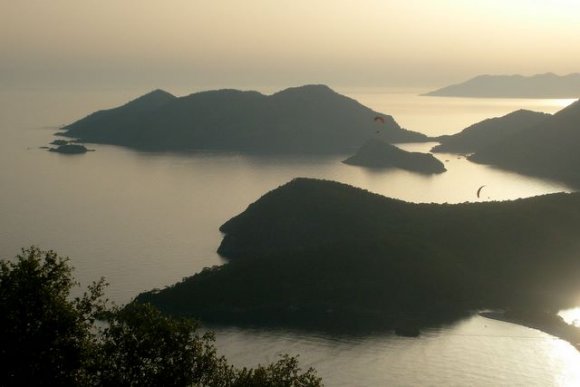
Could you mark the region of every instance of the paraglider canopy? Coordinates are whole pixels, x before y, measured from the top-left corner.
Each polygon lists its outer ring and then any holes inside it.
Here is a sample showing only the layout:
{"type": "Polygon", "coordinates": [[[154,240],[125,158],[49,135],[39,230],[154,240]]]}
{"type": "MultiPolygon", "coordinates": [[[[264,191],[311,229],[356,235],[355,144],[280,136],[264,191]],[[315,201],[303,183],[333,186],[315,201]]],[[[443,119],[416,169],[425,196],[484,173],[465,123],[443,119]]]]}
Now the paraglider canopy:
{"type": "Polygon", "coordinates": [[[477,194],[477,198],[480,198],[480,194],[482,190],[486,185],[483,185],[479,187],[476,194],[477,194]]]}
{"type": "Polygon", "coordinates": [[[374,120],[375,122],[379,122],[383,124],[385,123],[385,121],[384,117],[380,116],[375,116],[374,120]]]}

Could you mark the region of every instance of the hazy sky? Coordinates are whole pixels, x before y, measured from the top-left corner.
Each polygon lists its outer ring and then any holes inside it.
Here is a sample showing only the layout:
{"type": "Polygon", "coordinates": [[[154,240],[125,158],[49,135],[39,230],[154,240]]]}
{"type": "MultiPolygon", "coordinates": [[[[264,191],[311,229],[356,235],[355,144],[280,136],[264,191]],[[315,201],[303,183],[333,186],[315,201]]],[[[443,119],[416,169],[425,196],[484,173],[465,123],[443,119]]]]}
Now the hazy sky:
{"type": "Polygon", "coordinates": [[[580,71],[580,0],[296,0],[284,2],[269,0],[0,0],[0,87],[41,87],[61,84],[110,87],[117,85],[163,87],[178,84],[206,87],[280,87],[309,83],[324,83],[334,86],[442,86],[451,82],[458,82],[479,74],[529,74],[549,72],[564,74],[580,71]]]}

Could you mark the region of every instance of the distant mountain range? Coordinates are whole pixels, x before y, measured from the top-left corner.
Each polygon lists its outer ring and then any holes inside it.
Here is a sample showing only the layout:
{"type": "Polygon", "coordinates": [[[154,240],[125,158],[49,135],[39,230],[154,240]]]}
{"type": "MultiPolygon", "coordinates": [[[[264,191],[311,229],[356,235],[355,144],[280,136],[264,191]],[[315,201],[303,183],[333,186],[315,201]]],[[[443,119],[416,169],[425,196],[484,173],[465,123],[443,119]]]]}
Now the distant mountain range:
{"type": "Polygon", "coordinates": [[[296,179],[262,196],[240,214],[227,221],[220,229],[225,235],[218,252],[229,260],[225,265],[209,268],[168,288],[143,293],[137,297],[137,302],[150,302],[165,312],[196,317],[206,322],[241,325],[245,324],[343,330],[417,328],[454,320],[475,310],[494,308],[545,311],[575,305],[579,293],[580,253],[580,194],[556,194],[505,202],[450,204],[415,204],[388,198],[336,182],[307,179],[296,179]]]}
{"type": "Polygon", "coordinates": [[[427,93],[422,95],[429,96],[464,97],[495,98],[576,98],[580,97],[580,73],[575,73],[564,76],[559,76],[552,73],[545,73],[532,76],[512,75],[480,75],[465,82],[444,87],[427,93]]]}
{"type": "Polygon", "coordinates": [[[201,92],[182,97],[176,97],[162,90],[156,90],[117,108],[96,112],[63,128],[62,135],[76,138],[82,142],[112,144],[153,151],[187,151],[204,150],[276,153],[280,152],[303,153],[340,153],[355,150],[378,130],[382,130],[382,138],[389,142],[419,142],[428,140],[426,135],[402,129],[391,116],[373,111],[352,99],[337,93],[323,85],[308,85],[286,89],[269,96],[254,91],[220,90],[201,92]],[[375,118],[381,116],[381,124],[379,129],[375,118]]]}

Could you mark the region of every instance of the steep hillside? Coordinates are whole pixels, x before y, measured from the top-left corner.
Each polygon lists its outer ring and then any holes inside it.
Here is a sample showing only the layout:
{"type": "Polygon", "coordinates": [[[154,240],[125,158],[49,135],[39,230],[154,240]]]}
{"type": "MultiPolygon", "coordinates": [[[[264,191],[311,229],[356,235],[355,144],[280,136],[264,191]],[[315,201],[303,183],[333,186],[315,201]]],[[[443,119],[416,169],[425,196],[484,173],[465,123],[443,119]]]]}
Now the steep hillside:
{"type": "Polygon", "coordinates": [[[415,204],[387,198],[339,183],[306,179],[297,179],[268,193],[219,228],[225,235],[218,252],[229,259],[229,264],[208,269],[166,289],[144,293],[137,298],[137,302],[150,302],[169,313],[194,316],[215,323],[295,326],[320,329],[381,329],[438,324],[456,319],[472,310],[491,307],[529,307],[538,309],[563,307],[575,302],[580,289],[580,240],[580,194],[557,194],[509,202],[449,205],[415,204]]]}
{"type": "Polygon", "coordinates": [[[468,127],[457,134],[442,136],[436,139],[442,144],[433,147],[431,152],[456,153],[460,153],[464,154],[477,152],[477,151],[490,145],[504,140],[513,134],[539,124],[549,117],[549,114],[530,111],[528,110],[519,110],[500,117],[492,118],[479,122],[468,127]]]}
{"type": "Polygon", "coordinates": [[[522,173],[559,180],[574,186],[580,186],[580,100],[576,102],[536,125],[514,133],[500,141],[494,143],[482,148],[470,157],[470,160],[481,163],[488,164],[522,173]]]}
{"type": "MultiPolygon", "coordinates": [[[[322,85],[309,85],[284,90],[269,96],[250,91],[224,90],[201,92],[178,98],[166,96],[159,99],[161,103],[135,107],[137,101],[150,98],[143,97],[119,108],[95,113],[86,118],[64,127],[64,135],[86,142],[113,144],[146,150],[159,151],[219,150],[249,152],[281,153],[340,153],[355,149],[372,136],[376,129],[373,118],[380,114],[322,85]]],[[[391,142],[408,142],[425,141],[427,137],[421,134],[404,130],[389,115],[381,115],[384,120],[383,130],[385,140],[391,142]]]]}

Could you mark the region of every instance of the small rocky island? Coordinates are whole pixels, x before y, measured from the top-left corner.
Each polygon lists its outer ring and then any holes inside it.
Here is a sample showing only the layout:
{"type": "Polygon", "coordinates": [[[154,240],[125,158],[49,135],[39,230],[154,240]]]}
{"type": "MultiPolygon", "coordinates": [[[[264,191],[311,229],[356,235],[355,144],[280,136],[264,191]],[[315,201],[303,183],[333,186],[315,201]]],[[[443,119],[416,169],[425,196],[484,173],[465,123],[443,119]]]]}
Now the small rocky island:
{"type": "Polygon", "coordinates": [[[443,163],[430,154],[415,152],[407,152],[395,146],[378,139],[373,139],[368,141],[359,149],[355,155],[343,161],[346,164],[371,168],[398,168],[423,174],[436,174],[445,172],[446,170],[443,163]]]}
{"type": "Polygon", "coordinates": [[[50,148],[49,151],[52,152],[60,153],[65,154],[83,154],[93,150],[87,149],[84,145],[76,144],[70,144],[65,144],[59,145],[55,148],[50,148]]]}
{"type": "Polygon", "coordinates": [[[54,145],[58,146],[65,145],[69,144],[71,141],[60,139],[56,139],[51,142],[50,145],[54,145]]]}

